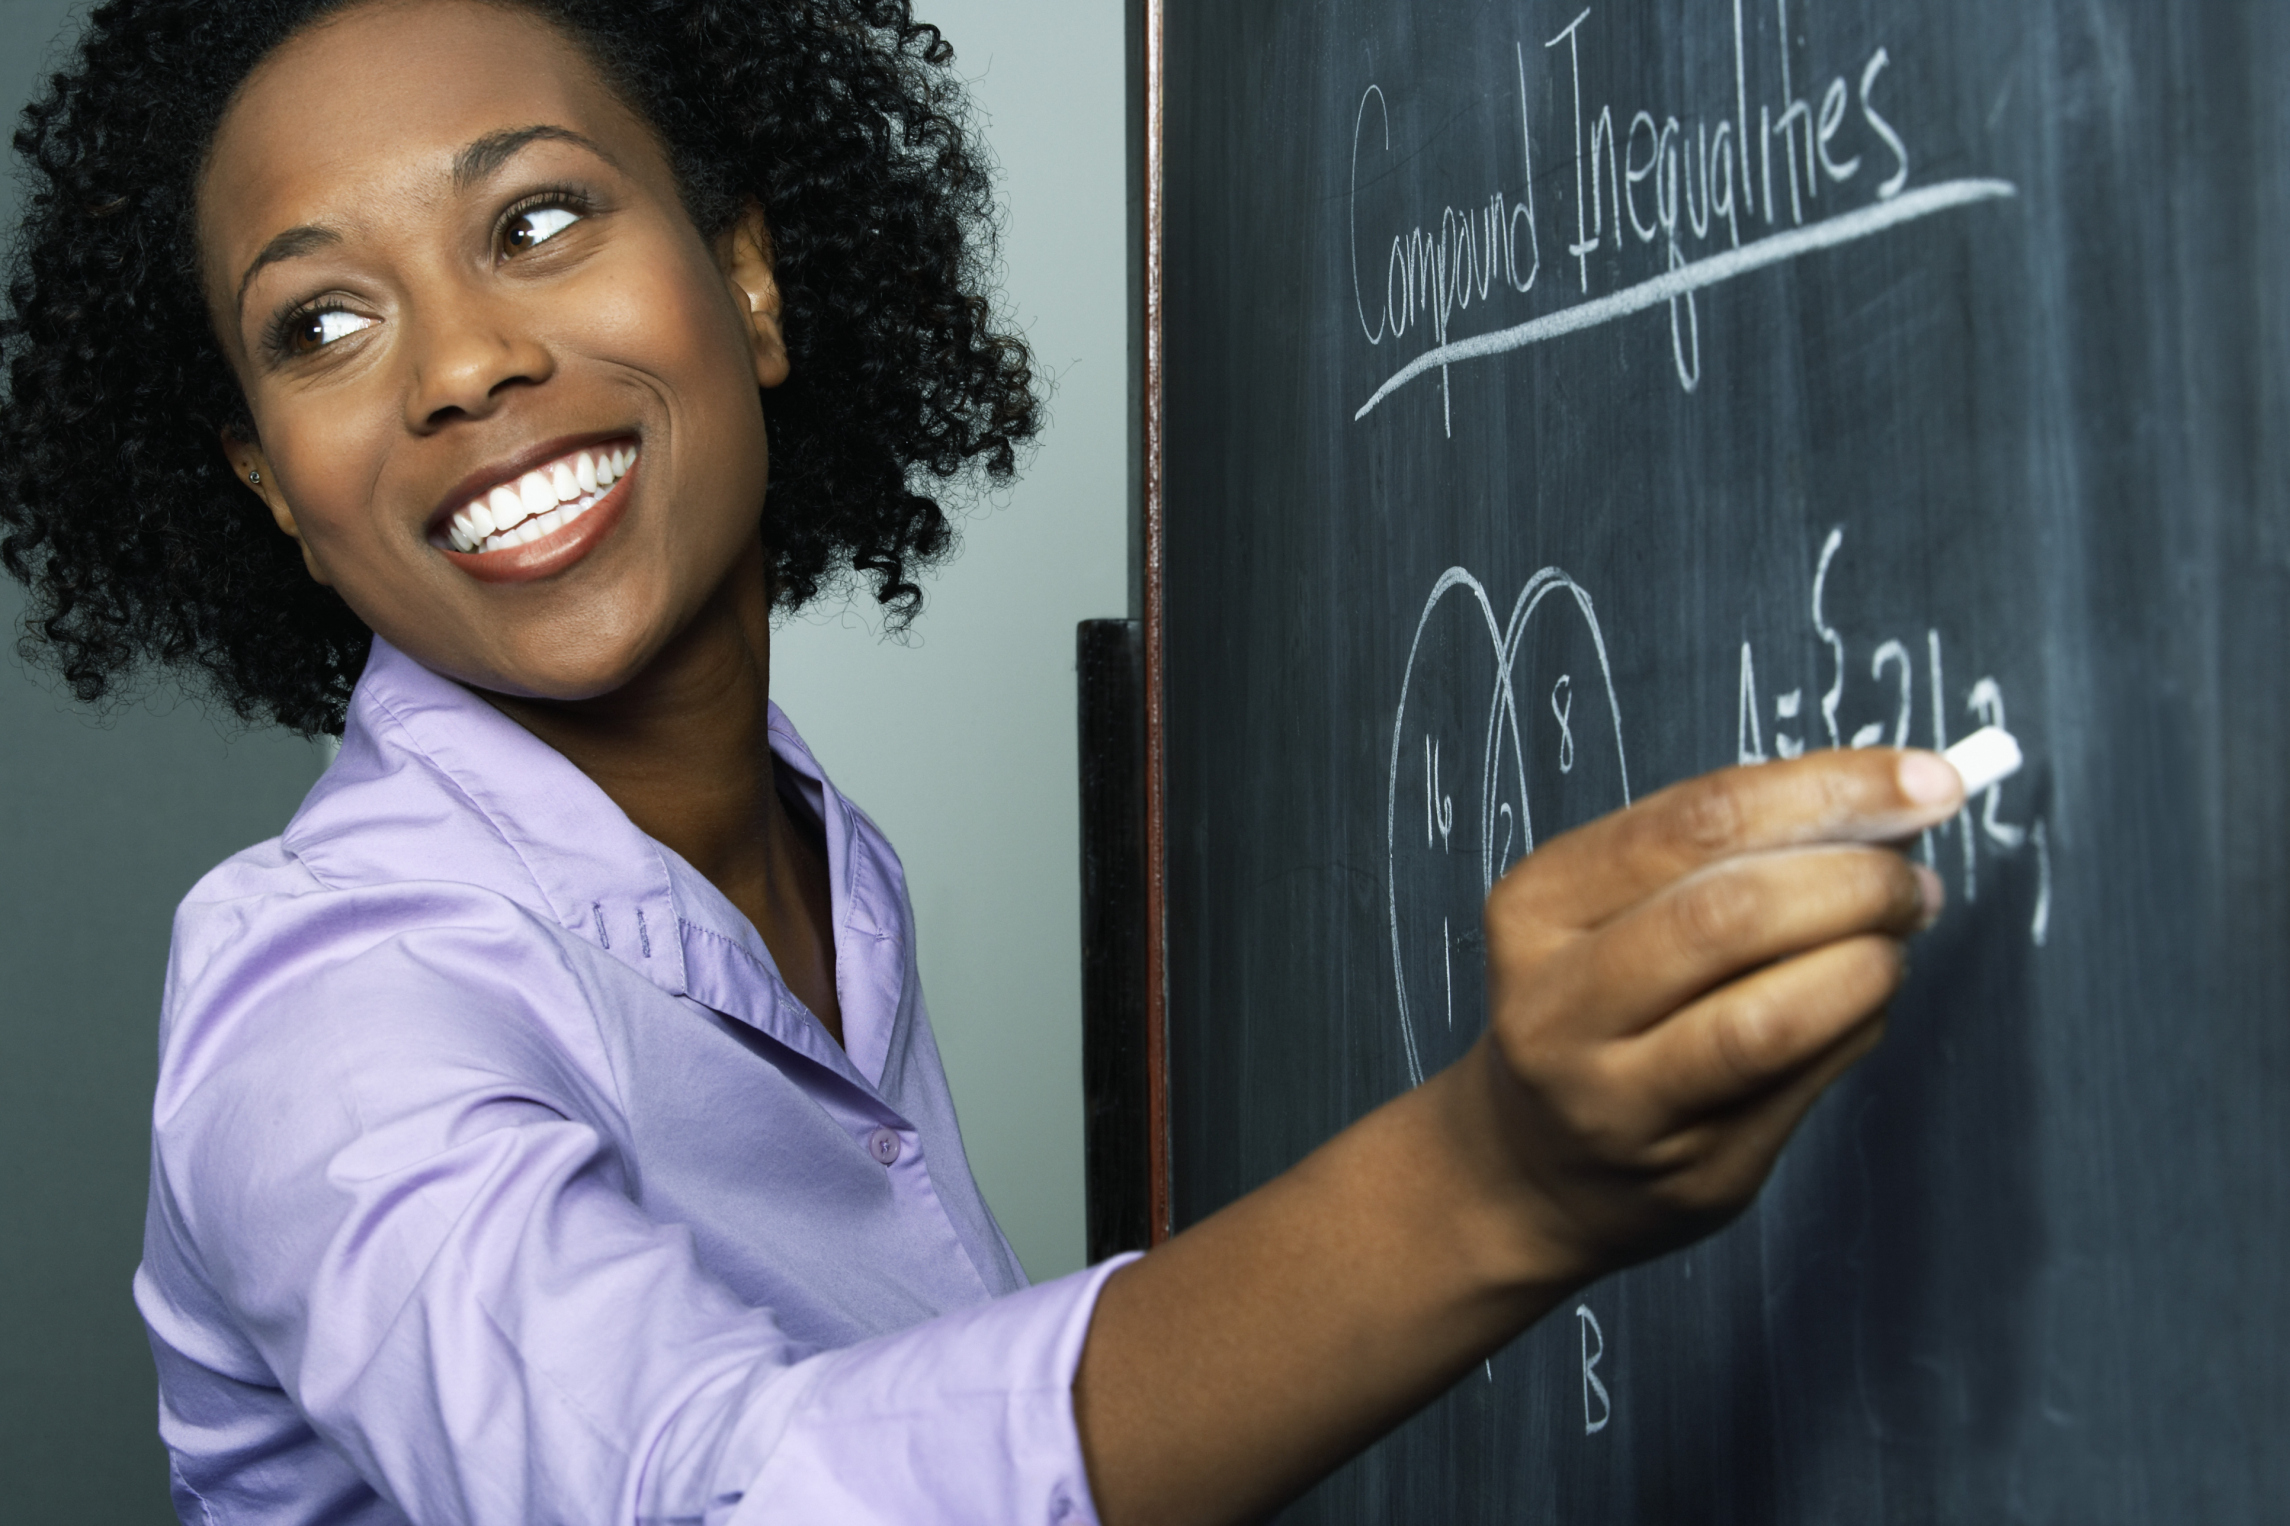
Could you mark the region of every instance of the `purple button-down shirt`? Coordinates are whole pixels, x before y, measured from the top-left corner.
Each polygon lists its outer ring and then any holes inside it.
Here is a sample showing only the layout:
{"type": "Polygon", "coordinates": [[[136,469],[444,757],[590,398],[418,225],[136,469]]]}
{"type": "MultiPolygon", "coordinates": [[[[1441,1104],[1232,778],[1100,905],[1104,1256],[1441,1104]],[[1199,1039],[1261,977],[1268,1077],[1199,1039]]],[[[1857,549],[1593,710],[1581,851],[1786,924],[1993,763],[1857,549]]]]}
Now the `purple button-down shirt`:
{"type": "Polygon", "coordinates": [[[165,1002],[145,1254],[135,1290],[155,1351],[177,1506],[197,1526],[303,1523],[694,1523],[1044,1523],[1093,1519],[1069,1389],[1104,1267],[1032,1289],[972,1181],[920,990],[903,871],[878,829],[837,793],[776,708],[770,744],[824,827],[846,1047],[839,1047],[783,984],[753,926],[678,855],[644,835],[581,771],[474,695],[378,641],[353,702],[341,753],[280,838],[236,856],[202,881],[179,910],[165,1002]]]}

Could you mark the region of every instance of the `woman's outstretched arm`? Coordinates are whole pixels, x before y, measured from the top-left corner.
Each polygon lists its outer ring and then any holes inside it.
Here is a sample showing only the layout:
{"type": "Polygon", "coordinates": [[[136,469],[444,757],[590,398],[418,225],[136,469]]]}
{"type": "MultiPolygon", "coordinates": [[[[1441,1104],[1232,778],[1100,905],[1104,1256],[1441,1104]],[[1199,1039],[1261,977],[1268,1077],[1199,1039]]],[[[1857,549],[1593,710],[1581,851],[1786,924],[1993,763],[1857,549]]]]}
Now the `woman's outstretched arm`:
{"type": "Polygon", "coordinates": [[[1939,880],[1888,846],[1954,813],[1963,798],[1955,772],[1935,754],[1874,749],[1726,771],[1684,783],[1545,845],[1501,880],[1487,902],[1489,1028],[1463,1060],[1346,1130],[1286,1174],[1114,1275],[1103,1290],[1075,1382],[1076,1415],[1098,1509],[1107,1526],[1190,1526],[1250,1520],[1276,1507],[1413,1411],[1589,1280],[1707,1234],[1749,1203],[1795,1125],[1827,1085],[1877,1042],[1908,938],[1940,908],[1939,880]]]}

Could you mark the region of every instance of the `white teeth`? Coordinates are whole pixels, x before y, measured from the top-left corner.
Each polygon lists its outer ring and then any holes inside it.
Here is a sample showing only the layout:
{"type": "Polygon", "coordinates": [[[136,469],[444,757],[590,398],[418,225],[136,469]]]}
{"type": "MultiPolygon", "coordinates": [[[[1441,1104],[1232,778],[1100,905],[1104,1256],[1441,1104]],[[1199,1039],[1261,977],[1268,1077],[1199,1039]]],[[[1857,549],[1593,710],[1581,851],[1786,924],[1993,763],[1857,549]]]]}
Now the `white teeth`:
{"type": "Polygon", "coordinates": [[[513,484],[503,484],[468,505],[448,522],[445,535],[452,548],[466,553],[503,551],[549,536],[587,512],[635,462],[637,452],[631,447],[618,447],[608,451],[583,451],[525,474],[513,484]]]}

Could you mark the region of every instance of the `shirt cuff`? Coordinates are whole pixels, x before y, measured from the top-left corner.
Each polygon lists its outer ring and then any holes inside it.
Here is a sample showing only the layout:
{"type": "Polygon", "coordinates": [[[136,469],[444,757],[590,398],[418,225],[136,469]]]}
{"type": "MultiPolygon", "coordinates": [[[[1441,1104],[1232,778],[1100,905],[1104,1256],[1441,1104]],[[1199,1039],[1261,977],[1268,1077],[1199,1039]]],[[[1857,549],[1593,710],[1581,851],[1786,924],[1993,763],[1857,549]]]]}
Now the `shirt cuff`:
{"type": "Polygon", "coordinates": [[[1129,1254],[1037,1287],[929,1321],[906,1331],[807,1359],[782,1378],[782,1424],[768,1454],[740,1496],[720,1496],[724,1526],[957,1526],[1093,1526],[1097,1520],[1074,1419],[1072,1385],[1097,1298],[1107,1276],[1138,1257],[1129,1254]]]}

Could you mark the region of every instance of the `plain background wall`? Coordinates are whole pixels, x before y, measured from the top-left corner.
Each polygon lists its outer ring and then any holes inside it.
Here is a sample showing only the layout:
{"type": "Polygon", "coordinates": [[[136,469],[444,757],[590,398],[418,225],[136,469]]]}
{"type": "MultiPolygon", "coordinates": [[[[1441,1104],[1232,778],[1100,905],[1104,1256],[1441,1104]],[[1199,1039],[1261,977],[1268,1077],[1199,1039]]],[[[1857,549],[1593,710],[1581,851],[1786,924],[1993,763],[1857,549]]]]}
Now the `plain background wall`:
{"type": "Polygon", "coordinates": [[[773,692],[842,789],[877,819],[906,862],[919,927],[921,968],[977,1178],[1028,1269],[1037,1280],[1080,1267],[1084,1258],[1079,1001],[1079,898],[1074,626],[1081,619],[1128,614],[1128,298],[1123,7],[1119,0],[924,0],[917,13],[945,28],[1003,171],[1007,305],[1051,381],[1050,426],[1024,479],[1001,503],[965,522],[963,550],[927,588],[928,606],[907,645],[882,641],[865,595],[782,626],[773,651],[773,692]]]}
{"type": "MultiPolygon", "coordinates": [[[[979,1181],[1036,1278],[1073,1270],[1083,1259],[1073,627],[1077,619],[1126,613],[1129,467],[1123,33],[1121,0],[921,0],[921,15],[945,27],[1004,175],[1006,304],[1053,384],[1050,427],[1023,482],[963,524],[963,551],[927,588],[930,605],[906,643],[884,643],[866,597],[801,616],[781,630],[774,654],[774,691],[835,777],[884,827],[905,857],[918,916],[925,981],[979,1181]]],[[[128,1294],[140,1240],[157,1004],[172,906],[207,867],[281,828],[320,766],[316,749],[289,737],[227,726],[164,692],[100,720],[81,714],[42,676],[0,655],[0,1519],[156,1523],[170,1518],[148,1355],[128,1294]]],[[[60,0],[0,0],[0,99],[14,116],[72,8],[60,0]]],[[[0,618],[11,641],[21,610],[16,586],[0,578],[0,618]]],[[[0,183],[0,224],[13,224],[15,185],[0,183]]]]}

